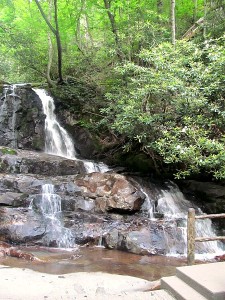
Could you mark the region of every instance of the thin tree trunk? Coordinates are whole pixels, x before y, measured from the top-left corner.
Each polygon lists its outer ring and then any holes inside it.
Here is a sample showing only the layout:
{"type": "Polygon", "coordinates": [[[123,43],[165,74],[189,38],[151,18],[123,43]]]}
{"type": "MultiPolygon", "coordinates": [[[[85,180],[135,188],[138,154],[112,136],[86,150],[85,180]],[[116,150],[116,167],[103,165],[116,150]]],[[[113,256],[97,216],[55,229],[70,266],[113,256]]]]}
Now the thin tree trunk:
{"type": "Polygon", "coordinates": [[[85,12],[85,16],[86,26],[88,38],[90,42],[92,49],[94,47],[94,43],[93,39],[90,29],[89,21],[88,16],[85,12]]]}
{"type": "Polygon", "coordinates": [[[94,44],[92,36],[90,32],[90,28],[89,23],[88,16],[85,11],[86,11],[86,0],[81,0],[81,6],[79,14],[77,18],[77,26],[75,36],[78,48],[84,54],[86,54],[87,50],[87,48],[91,48],[89,47],[89,43],[90,41],[90,45],[93,49],[94,45],[94,44]],[[81,32],[82,25],[83,26],[85,33],[83,38],[81,32]],[[82,44],[82,40],[86,42],[86,44],[82,44]]]}
{"type": "Polygon", "coordinates": [[[173,45],[175,46],[176,42],[176,27],[175,12],[175,0],[171,0],[171,40],[173,45]]]}
{"type": "Polygon", "coordinates": [[[53,58],[53,47],[51,37],[50,31],[48,34],[48,61],[46,75],[48,84],[51,88],[54,85],[50,75],[51,71],[52,62],[53,58]]]}
{"type": "Polygon", "coordinates": [[[157,0],[157,13],[158,15],[162,14],[163,2],[162,0],[157,0]]]}
{"type": "Polygon", "coordinates": [[[115,17],[111,12],[110,10],[111,8],[111,0],[104,0],[104,4],[107,11],[108,16],[110,21],[112,31],[114,35],[115,42],[117,51],[117,55],[120,60],[122,60],[124,56],[122,52],[119,38],[116,24],[115,17]]]}
{"type": "Polygon", "coordinates": [[[206,22],[207,8],[207,2],[206,4],[207,0],[204,0],[204,20],[203,35],[204,39],[206,39],[206,35],[207,31],[206,28],[206,24],[207,20],[206,22]]]}
{"type": "Polygon", "coordinates": [[[55,24],[56,28],[54,28],[48,19],[43,10],[39,2],[39,0],[35,0],[36,5],[37,5],[40,12],[45,21],[52,32],[55,36],[57,45],[58,61],[58,82],[59,84],[63,83],[62,72],[62,49],[60,36],[59,31],[58,23],[57,6],[57,0],[54,0],[54,12],[55,24]]]}
{"type": "Polygon", "coordinates": [[[57,4],[57,0],[54,0],[54,6],[55,12],[54,16],[55,18],[56,34],[55,32],[57,45],[58,57],[58,75],[59,77],[58,82],[59,84],[63,83],[62,70],[62,48],[60,36],[58,22],[58,17],[57,4]]]}
{"type": "Polygon", "coordinates": [[[198,4],[198,0],[193,0],[194,4],[193,17],[193,23],[195,23],[197,19],[197,14],[198,4]]]}
{"type": "MultiPolygon", "coordinates": [[[[53,58],[53,46],[51,37],[51,33],[49,31],[48,33],[48,61],[46,73],[47,81],[49,86],[52,87],[54,84],[52,80],[50,75],[51,71],[52,64],[53,58]]],[[[53,4],[53,1],[51,0],[49,2],[50,7],[49,8],[49,13],[48,17],[50,23],[51,21],[51,16],[53,4]]]]}

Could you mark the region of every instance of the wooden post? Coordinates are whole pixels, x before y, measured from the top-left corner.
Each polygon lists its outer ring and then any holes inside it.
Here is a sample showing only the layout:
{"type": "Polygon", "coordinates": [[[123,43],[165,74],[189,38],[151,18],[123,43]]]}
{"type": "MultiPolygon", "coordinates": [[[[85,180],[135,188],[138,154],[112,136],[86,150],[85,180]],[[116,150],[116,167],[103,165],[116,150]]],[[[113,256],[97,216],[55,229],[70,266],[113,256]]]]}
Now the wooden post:
{"type": "Polygon", "coordinates": [[[195,260],[195,234],[196,236],[195,229],[195,212],[194,208],[190,208],[188,211],[187,231],[187,264],[189,265],[193,265],[195,260]]]}

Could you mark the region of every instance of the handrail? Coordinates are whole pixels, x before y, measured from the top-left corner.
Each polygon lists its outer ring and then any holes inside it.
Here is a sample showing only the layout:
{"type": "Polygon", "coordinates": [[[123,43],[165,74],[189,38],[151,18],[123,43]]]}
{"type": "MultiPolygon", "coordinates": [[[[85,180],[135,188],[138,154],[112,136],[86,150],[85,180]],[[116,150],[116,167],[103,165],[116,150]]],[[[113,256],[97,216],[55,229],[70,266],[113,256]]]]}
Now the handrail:
{"type": "Polygon", "coordinates": [[[212,219],[217,218],[225,218],[225,214],[216,214],[202,215],[196,216],[195,213],[195,209],[193,208],[189,208],[188,213],[187,232],[187,264],[189,265],[193,265],[195,260],[195,242],[202,242],[218,240],[225,240],[225,236],[205,237],[196,237],[195,224],[195,220],[198,219],[204,219],[208,218],[212,219]]]}

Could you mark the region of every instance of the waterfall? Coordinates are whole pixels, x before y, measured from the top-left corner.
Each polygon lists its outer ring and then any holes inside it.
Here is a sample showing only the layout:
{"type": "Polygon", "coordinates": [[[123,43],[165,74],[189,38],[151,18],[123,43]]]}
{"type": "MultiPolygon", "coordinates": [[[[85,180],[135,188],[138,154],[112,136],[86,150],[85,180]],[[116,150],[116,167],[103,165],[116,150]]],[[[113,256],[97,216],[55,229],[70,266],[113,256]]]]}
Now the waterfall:
{"type": "Polygon", "coordinates": [[[64,227],[61,214],[61,197],[54,192],[54,185],[50,184],[43,184],[42,187],[42,194],[40,204],[40,210],[43,216],[44,220],[46,224],[46,228],[45,243],[49,246],[53,245],[61,248],[72,248],[76,245],[75,240],[70,229],[64,227]]]}
{"type": "MultiPolygon", "coordinates": [[[[167,244],[167,254],[174,256],[178,254],[177,245],[180,245],[179,254],[187,255],[187,216],[189,208],[194,207],[197,214],[203,214],[200,208],[197,207],[192,203],[186,199],[183,194],[175,184],[170,181],[167,185],[167,189],[160,189],[156,202],[155,208],[156,212],[164,216],[164,231],[165,240],[167,244]],[[169,228],[169,230],[165,230],[165,228],[169,228]]],[[[215,241],[206,242],[196,243],[196,257],[200,258],[214,256],[223,253],[223,246],[221,242],[215,241]]],[[[196,236],[207,237],[211,237],[216,236],[215,230],[210,219],[205,219],[201,220],[196,220],[196,236]]]]}
{"type": "MultiPolygon", "coordinates": [[[[43,108],[44,114],[46,115],[45,124],[45,152],[50,154],[59,156],[74,160],[76,159],[76,153],[73,142],[71,138],[65,129],[61,126],[57,120],[55,113],[55,108],[54,101],[52,97],[48,95],[44,89],[34,89],[35,93],[38,95],[41,100],[43,108]]],[[[44,184],[42,187],[42,200],[40,204],[42,214],[48,222],[48,231],[46,239],[46,243],[50,244],[53,239],[57,246],[67,248],[74,247],[75,243],[70,229],[64,227],[63,223],[60,219],[61,211],[61,199],[58,195],[54,193],[54,186],[50,184],[44,184]]],[[[109,169],[105,164],[101,163],[96,163],[89,161],[83,160],[84,165],[87,173],[96,172],[105,172],[109,170],[109,169]]]]}
{"type": "Polygon", "coordinates": [[[109,171],[110,170],[108,166],[101,162],[100,163],[96,163],[89,161],[84,161],[85,166],[87,173],[97,172],[104,173],[109,171]]]}
{"type": "Polygon", "coordinates": [[[42,102],[43,110],[46,116],[45,123],[45,152],[56,155],[71,159],[74,159],[76,154],[73,143],[71,139],[65,129],[61,127],[61,126],[57,120],[54,112],[55,108],[54,102],[52,98],[42,89],[35,89],[36,94],[38,95],[42,102]]]}
{"type": "MultiPolygon", "coordinates": [[[[196,209],[197,213],[202,214],[202,211],[187,200],[175,184],[170,181],[165,187],[161,188],[151,182],[150,187],[139,184],[139,187],[146,196],[146,200],[143,206],[143,210],[153,224],[159,224],[160,229],[159,234],[163,235],[167,255],[186,255],[187,247],[187,216],[188,208],[193,207],[196,209]]],[[[42,89],[34,89],[36,93],[42,101],[43,109],[46,116],[45,123],[45,151],[48,153],[61,156],[70,159],[77,159],[74,145],[72,140],[66,131],[59,123],[54,112],[55,108],[53,99],[42,89]]],[[[70,230],[65,228],[59,217],[61,214],[61,198],[54,193],[54,187],[44,184],[42,190],[42,213],[47,219],[55,221],[48,227],[53,229],[53,235],[57,235],[55,239],[58,246],[71,246],[72,236],[70,230]],[[61,238],[65,236],[66,242],[61,238]]],[[[213,242],[196,243],[196,252],[200,255],[214,255],[222,252],[221,242],[213,242]]],[[[211,220],[200,220],[196,221],[196,230],[197,236],[214,236],[215,232],[213,228],[211,220]]],[[[106,172],[110,169],[102,163],[98,164],[91,161],[83,160],[87,173],[96,172],[106,172]]]]}
{"type": "MultiPolygon", "coordinates": [[[[54,112],[55,108],[54,101],[52,97],[48,95],[44,89],[33,89],[39,97],[41,99],[44,113],[46,115],[45,124],[45,152],[51,154],[61,156],[70,159],[76,159],[76,153],[73,142],[71,138],[66,131],[59,123],[54,112]]],[[[96,163],[89,161],[83,160],[84,165],[87,173],[96,172],[101,172],[103,173],[109,171],[109,168],[103,163],[96,163]]]]}

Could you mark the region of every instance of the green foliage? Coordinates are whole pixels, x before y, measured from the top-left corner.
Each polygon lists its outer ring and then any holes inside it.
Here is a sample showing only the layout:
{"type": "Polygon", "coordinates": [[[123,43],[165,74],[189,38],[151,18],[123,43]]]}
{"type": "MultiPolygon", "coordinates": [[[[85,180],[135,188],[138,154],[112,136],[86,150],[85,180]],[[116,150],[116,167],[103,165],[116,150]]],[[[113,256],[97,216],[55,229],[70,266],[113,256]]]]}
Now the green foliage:
{"type": "MultiPolygon", "coordinates": [[[[160,8],[158,0],[111,0],[109,10],[105,6],[103,0],[57,0],[59,28],[62,43],[63,61],[63,76],[68,83],[70,78],[79,78],[73,85],[72,90],[68,91],[68,86],[60,87],[65,109],[69,109],[81,117],[80,125],[98,131],[108,128],[111,133],[113,130],[118,140],[125,141],[124,150],[130,152],[139,145],[139,150],[145,153],[158,169],[163,164],[173,172],[178,179],[201,173],[208,174],[218,179],[225,178],[223,146],[224,142],[225,107],[224,100],[225,71],[224,36],[225,25],[224,21],[225,11],[224,0],[211,1],[207,0],[176,0],[176,34],[177,44],[175,49],[169,42],[171,33],[170,22],[170,1],[162,1],[160,8]],[[201,16],[205,18],[204,24],[200,26],[193,36],[194,42],[178,41],[201,16]],[[114,19],[114,29],[109,17],[109,11],[114,19]],[[118,47],[122,54],[119,61],[118,47]],[[208,41],[200,44],[206,37],[208,41]],[[100,96],[106,94],[105,100],[100,96]],[[94,126],[98,119],[98,127],[94,126]],[[79,83],[81,78],[82,88],[79,83]],[[103,107],[100,112],[98,107],[103,107]]],[[[0,80],[9,82],[40,81],[46,78],[46,72],[49,61],[50,39],[52,43],[52,63],[50,75],[53,80],[57,78],[57,49],[55,39],[37,8],[35,1],[19,0],[1,0],[0,5],[0,80]]],[[[54,26],[54,13],[51,0],[39,0],[44,12],[54,26]]]]}
{"type": "Polygon", "coordinates": [[[175,170],[175,178],[182,178],[196,174],[205,173],[218,179],[225,178],[225,169],[224,165],[225,153],[224,149],[225,135],[225,106],[224,102],[225,90],[225,61],[224,38],[206,44],[201,48],[190,42],[178,42],[175,50],[170,43],[164,43],[150,50],[143,50],[140,54],[142,66],[131,63],[127,63],[117,68],[118,75],[121,79],[121,86],[107,95],[109,105],[101,111],[106,115],[105,120],[116,132],[125,136],[129,146],[127,150],[131,149],[130,144],[138,141],[140,148],[152,158],[157,158],[158,164],[165,163],[173,170],[175,170]]]}
{"type": "Polygon", "coordinates": [[[16,155],[17,154],[16,150],[9,148],[4,147],[0,147],[0,152],[5,155],[5,154],[16,155]]]}
{"type": "MultiPolygon", "coordinates": [[[[63,55],[63,73],[66,75],[89,78],[89,80],[101,80],[107,67],[115,64],[117,60],[115,38],[103,0],[99,1],[95,0],[88,1],[84,0],[57,0],[58,8],[58,16],[63,55]]],[[[53,59],[51,71],[52,80],[57,78],[57,52],[55,40],[40,13],[34,1],[20,0],[2,0],[0,4],[0,56],[3,62],[0,71],[3,78],[12,82],[14,73],[16,81],[38,81],[45,76],[49,57],[49,33],[53,44],[53,59]]],[[[163,42],[170,40],[170,1],[163,1],[160,10],[157,5],[158,0],[132,0],[126,1],[112,0],[110,11],[114,18],[123,58],[130,61],[140,61],[138,55],[141,49],[149,49],[163,42]]],[[[182,1],[176,0],[176,17],[177,39],[181,38],[184,33],[193,25],[194,21],[204,15],[204,0],[198,0],[198,5],[195,9],[193,0],[182,1]]],[[[224,0],[211,1],[206,0],[207,8],[206,19],[207,37],[220,37],[224,31],[224,0]]],[[[51,0],[39,0],[46,15],[54,25],[54,15],[51,0]]],[[[202,37],[202,31],[198,32],[202,37]]]]}

